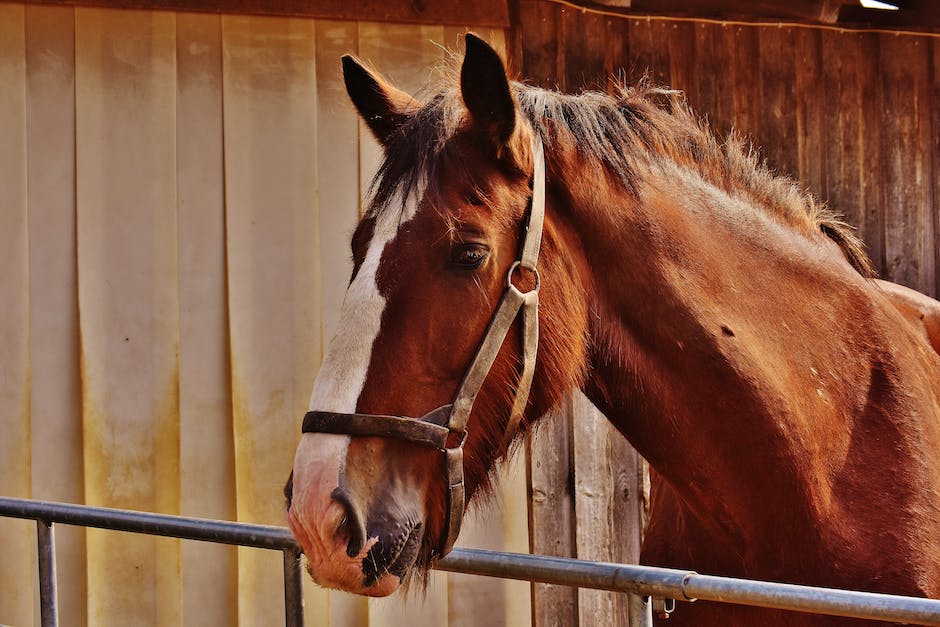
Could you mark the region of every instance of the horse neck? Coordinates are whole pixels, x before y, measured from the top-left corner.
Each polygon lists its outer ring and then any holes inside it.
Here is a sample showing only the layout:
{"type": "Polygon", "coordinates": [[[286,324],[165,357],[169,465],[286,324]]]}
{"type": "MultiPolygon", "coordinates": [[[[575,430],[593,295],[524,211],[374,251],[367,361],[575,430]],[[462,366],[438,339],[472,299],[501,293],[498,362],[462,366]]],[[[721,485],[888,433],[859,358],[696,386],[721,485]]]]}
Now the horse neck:
{"type": "Polygon", "coordinates": [[[857,333],[843,311],[863,290],[864,280],[847,265],[837,247],[823,237],[808,237],[683,171],[657,178],[652,174],[638,186],[638,199],[629,195],[595,169],[570,163],[553,167],[564,175],[565,212],[584,243],[587,265],[594,270],[591,334],[591,372],[583,390],[707,525],[737,546],[789,524],[796,535],[816,528],[831,497],[826,478],[827,456],[841,454],[848,445],[843,421],[851,403],[864,403],[864,393],[846,387],[844,380],[868,381],[869,373],[864,358],[846,364],[845,352],[857,333]]]}

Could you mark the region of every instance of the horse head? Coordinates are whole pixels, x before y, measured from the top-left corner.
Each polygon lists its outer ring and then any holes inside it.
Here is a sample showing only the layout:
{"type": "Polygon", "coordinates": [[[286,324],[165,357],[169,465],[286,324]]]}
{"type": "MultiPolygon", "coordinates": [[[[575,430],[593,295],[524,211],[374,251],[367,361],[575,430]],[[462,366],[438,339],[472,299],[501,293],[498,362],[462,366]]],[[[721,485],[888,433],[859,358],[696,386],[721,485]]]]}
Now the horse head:
{"type": "Polygon", "coordinates": [[[560,254],[579,246],[570,233],[547,216],[542,241],[529,244],[526,234],[533,198],[545,185],[533,183],[542,146],[521,113],[500,57],[485,42],[469,34],[459,81],[423,104],[391,86],[350,57],[343,58],[344,79],[353,103],[386,153],[373,185],[371,202],[351,240],[354,267],[342,308],[341,324],[320,367],[286,493],[290,526],[306,554],[311,575],[321,585],[373,596],[389,595],[415,572],[424,572],[452,544],[466,501],[486,491],[497,460],[507,457],[513,441],[582,377],[586,362],[587,292],[577,273],[579,254],[560,254]],[[540,294],[541,325],[537,359],[532,338],[533,294],[540,294]],[[504,334],[481,349],[481,340],[501,315],[504,334]],[[494,314],[504,301],[514,299],[525,314],[494,314]],[[516,402],[516,393],[534,373],[533,394],[516,402]],[[531,249],[541,243],[538,275],[531,249]],[[524,335],[533,354],[524,354],[524,335]],[[387,430],[410,435],[390,438],[387,430]]]}

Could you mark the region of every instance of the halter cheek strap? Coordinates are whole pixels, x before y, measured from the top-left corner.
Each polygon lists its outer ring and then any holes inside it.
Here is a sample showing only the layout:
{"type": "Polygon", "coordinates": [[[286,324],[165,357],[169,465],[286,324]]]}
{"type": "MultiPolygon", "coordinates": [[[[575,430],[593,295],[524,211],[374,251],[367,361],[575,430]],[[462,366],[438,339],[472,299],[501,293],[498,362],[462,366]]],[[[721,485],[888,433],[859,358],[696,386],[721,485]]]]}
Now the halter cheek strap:
{"type": "Polygon", "coordinates": [[[310,411],[303,418],[302,433],[321,433],[394,438],[437,449],[443,452],[447,484],[446,530],[439,543],[436,558],[444,557],[452,549],[461,528],[466,502],[463,467],[463,448],[467,435],[467,423],[476,398],[512,325],[522,309],[522,349],[523,365],[504,437],[504,447],[508,445],[517,432],[527,404],[533,378],[538,345],[538,310],[540,282],[537,265],[543,230],[545,195],[545,166],[541,141],[535,136],[532,144],[534,167],[532,182],[532,195],[520,254],[507,273],[505,291],[451,404],[440,407],[419,418],[371,414],[310,411]],[[513,278],[521,268],[534,274],[535,286],[524,293],[515,286],[513,278]]]}

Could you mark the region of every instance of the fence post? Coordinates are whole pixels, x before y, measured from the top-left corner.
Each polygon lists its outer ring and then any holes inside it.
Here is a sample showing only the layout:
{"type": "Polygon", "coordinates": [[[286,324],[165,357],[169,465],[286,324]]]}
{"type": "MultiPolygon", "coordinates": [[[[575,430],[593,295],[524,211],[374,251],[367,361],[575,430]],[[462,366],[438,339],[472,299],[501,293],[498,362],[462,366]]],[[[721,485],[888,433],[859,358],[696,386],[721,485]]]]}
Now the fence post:
{"type": "Polygon", "coordinates": [[[42,520],[36,520],[38,548],[38,557],[41,621],[42,627],[58,627],[57,591],[55,557],[55,548],[53,523],[42,520]]]}
{"type": "Polygon", "coordinates": [[[302,572],[300,554],[299,550],[295,548],[283,548],[284,570],[285,602],[285,627],[303,627],[302,572]]]}
{"type": "Polygon", "coordinates": [[[629,623],[630,627],[652,627],[652,603],[650,597],[639,594],[632,593],[628,593],[629,623]]]}

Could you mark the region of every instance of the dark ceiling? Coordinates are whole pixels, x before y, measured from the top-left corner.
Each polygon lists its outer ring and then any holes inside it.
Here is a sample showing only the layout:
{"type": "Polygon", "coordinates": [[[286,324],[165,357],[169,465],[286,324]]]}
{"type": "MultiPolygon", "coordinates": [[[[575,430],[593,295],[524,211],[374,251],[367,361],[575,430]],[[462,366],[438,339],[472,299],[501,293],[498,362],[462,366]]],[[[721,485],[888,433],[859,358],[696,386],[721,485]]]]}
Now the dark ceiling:
{"type": "Polygon", "coordinates": [[[577,4],[588,6],[600,6],[626,13],[639,13],[721,19],[774,20],[788,20],[851,27],[864,27],[932,30],[940,27],[940,0],[883,0],[898,7],[898,10],[864,8],[857,0],[578,0],[577,4]]]}

